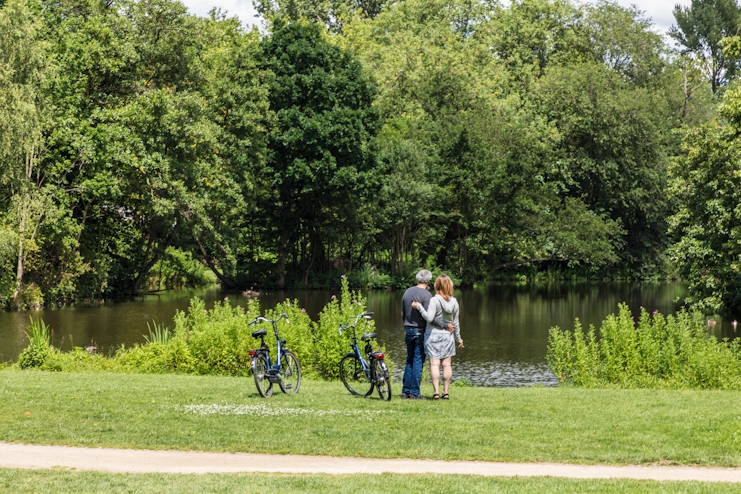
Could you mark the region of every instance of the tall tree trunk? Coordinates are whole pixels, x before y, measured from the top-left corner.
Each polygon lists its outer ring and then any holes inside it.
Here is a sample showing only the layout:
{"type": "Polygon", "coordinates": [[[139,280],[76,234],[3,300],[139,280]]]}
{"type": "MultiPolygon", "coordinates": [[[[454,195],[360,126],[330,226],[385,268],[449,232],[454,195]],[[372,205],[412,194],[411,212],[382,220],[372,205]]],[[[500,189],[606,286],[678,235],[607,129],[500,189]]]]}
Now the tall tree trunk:
{"type": "Polygon", "coordinates": [[[279,257],[277,269],[278,273],[278,277],[276,282],[277,286],[281,289],[285,287],[285,271],[286,265],[287,251],[288,229],[284,227],[281,233],[279,244],[279,257]]]}
{"type": "Polygon", "coordinates": [[[283,207],[283,217],[282,228],[279,243],[279,257],[277,269],[278,273],[278,277],[276,282],[277,286],[281,289],[285,287],[286,261],[287,259],[288,243],[291,228],[288,221],[290,214],[290,205],[286,203],[283,207]]]}
{"type": "MultiPolygon", "coordinates": [[[[31,194],[31,181],[36,161],[35,146],[32,145],[30,149],[25,155],[25,174],[23,183],[19,188],[20,203],[19,210],[20,221],[19,224],[19,240],[18,257],[16,279],[16,286],[13,294],[11,298],[15,301],[20,293],[25,269],[26,252],[25,248],[26,232],[28,226],[29,217],[32,213],[31,194]]],[[[38,222],[32,231],[31,242],[35,237],[36,233],[43,217],[43,210],[38,222]]]]}
{"type": "Polygon", "coordinates": [[[132,286],[132,294],[139,294],[141,287],[141,285],[145,278],[149,273],[154,264],[162,258],[165,249],[160,249],[152,258],[152,259],[143,266],[138,275],[132,286]]]}
{"type": "Polygon", "coordinates": [[[26,214],[22,210],[21,215],[19,231],[19,238],[18,259],[17,263],[16,286],[11,300],[16,300],[21,290],[24,271],[24,247],[26,214]]]}
{"type": "Polygon", "coordinates": [[[236,288],[236,282],[230,277],[220,272],[215,265],[213,258],[209,254],[198,236],[194,231],[193,236],[195,240],[198,245],[204,260],[207,266],[217,277],[220,281],[223,287],[229,289],[236,288]]]}
{"type": "Polygon", "coordinates": [[[318,236],[316,230],[312,230],[309,236],[310,250],[309,261],[304,270],[302,281],[304,285],[308,285],[308,280],[309,274],[314,263],[315,258],[315,254],[317,250],[316,246],[318,242],[317,241],[318,236]]]}

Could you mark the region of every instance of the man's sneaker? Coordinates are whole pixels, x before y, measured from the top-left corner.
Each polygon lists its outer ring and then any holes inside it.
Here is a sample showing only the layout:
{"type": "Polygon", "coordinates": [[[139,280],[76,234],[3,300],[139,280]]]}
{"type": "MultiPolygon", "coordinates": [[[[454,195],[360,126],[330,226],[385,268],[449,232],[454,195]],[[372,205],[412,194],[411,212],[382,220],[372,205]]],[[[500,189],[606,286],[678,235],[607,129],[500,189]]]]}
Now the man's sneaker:
{"type": "Polygon", "coordinates": [[[424,396],[420,395],[409,395],[409,399],[422,400],[426,400],[426,398],[424,396]]]}
{"type": "Polygon", "coordinates": [[[401,399],[408,399],[412,396],[407,393],[402,393],[401,395],[401,399]]]}

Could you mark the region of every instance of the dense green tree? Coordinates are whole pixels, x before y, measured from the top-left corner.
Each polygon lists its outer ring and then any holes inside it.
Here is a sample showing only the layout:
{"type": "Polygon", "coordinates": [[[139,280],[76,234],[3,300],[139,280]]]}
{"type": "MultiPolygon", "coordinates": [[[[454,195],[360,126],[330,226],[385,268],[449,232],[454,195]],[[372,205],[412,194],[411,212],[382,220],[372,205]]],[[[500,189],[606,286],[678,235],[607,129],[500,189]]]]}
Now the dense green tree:
{"type": "Polygon", "coordinates": [[[269,20],[273,20],[282,18],[293,21],[304,20],[321,24],[331,31],[336,32],[341,32],[344,25],[357,17],[370,18],[377,16],[388,2],[388,0],[256,0],[254,3],[259,13],[269,20]]]}
{"type": "Polygon", "coordinates": [[[515,0],[508,6],[500,4],[493,10],[491,19],[479,28],[490,44],[491,49],[498,59],[504,62],[517,81],[526,86],[529,82],[538,77],[547,66],[573,62],[589,56],[588,40],[582,23],[583,13],[575,4],[567,0],[515,0]]]}
{"type": "Polygon", "coordinates": [[[741,20],[741,9],[735,0],[692,0],[691,5],[684,7],[680,5],[675,5],[674,14],[677,24],[670,29],[669,34],[681,46],[684,53],[692,56],[702,67],[709,81],[714,92],[731,80],[738,71],[738,61],[725,56],[721,42],[723,39],[738,34],[739,24],[741,20]]]}
{"type": "Polygon", "coordinates": [[[120,222],[129,225],[129,244],[124,252],[111,252],[125,270],[124,278],[117,280],[127,291],[138,292],[150,270],[170,245],[182,242],[195,222],[205,221],[213,189],[219,198],[228,202],[225,192],[234,190],[234,185],[222,171],[223,166],[219,157],[218,129],[205,110],[200,96],[186,91],[173,93],[163,89],[144,93],[126,105],[100,115],[95,137],[96,168],[108,169],[111,188],[105,199],[119,208],[120,222]]]}
{"type": "Polygon", "coordinates": [[[660,84],[662,73],[665,67],[664,55],[666,50],[662,37],[653,31],[651,23],[636,6],[625,8],[612,1],[602,0],[593,5],[587,5],[583,23],[589,39],[589,45],[597,60],[609,69],[618,73],[626,80],[638,85],[660,84]]]}
{"type": "MultiPolygon", "coordinates": [[[[54,188],[45,182],[47,170],[41,164],[45,149],[43,137],[47,102],[43,91],[50,69],[46,44],[41,36],[43,26],[36,15],[39,5],[22,0],[12,0],[0,9],[0,202],[5,212],[3,233],[6,237],[4,241],[6,254],[12,239],[16,263],[12,294],[2,293],[0,299],[14,301],[20,306],[24,306],[23,298],[31,258],[36,254],[39,247],[42,226],[53,219],[56,213],[52,198],[54,188]]],[[[33,306],[44,300],[34,296],[33,306]]]]}
{"type": "Polygon", "coordinates": [[[258,67],[260,40],[258,30],[244,32],[236,18],[228,18],[217,12],[212,12],[211,18],[202,24],[204,52],[199,58],[204,75],[204,82],[200,92],[210,108],[209,119],[217,125],[221,177],[219,185],[210,189],[208,200],[202,201],[203,207],[192,226],[191,237],[196,257],[203,260],[224,286],[234,287],[245,283],[247,278],[255,274],[249,272],[255,249],[254,238],[259,236],[260,218],[263,212],[260,208],[261,202],[267,198],[268,191],[261,189],[255,179],[255,171],[264,162],[266,155],[266,129],[269,111],[267,76],[258,67]]]}
{"type": "Polygon", "coordinates": [[[62,68],[51,91],[59,122],[49,139],[48,163],[52,163],[58,182],[69,184],[66,200],[80,227],[80,250],[91,266],[77,285],[81,296],[140,291],[151,269],[171,245],[194,252],[218,275],[225,286],[234,286],[241,227],[248,209],[246,197],[253,161],[262,159],[264,144],[262,127],[267,109],[266,92],[254,64],[258,35],[245,33],[238,22],[215,13],[209,20],[189,16],[181,3],[159,0],[114,4],[76,0],[52,5],[48,11],[49,36],[62,68]]]}
{"type": "Polygon", "coordinates": [[[431,172],[430,154],[421,148],[418,143],[410,139],[402,139],[382,136],[382,149],[380,158],[387,172],[383,179],[383,186],[368,209],[371,231],[374,235],[366,240],[371,256],[369,261],[376,263],[376,254],[383,258],[383,249],[389,249],[388,265],[391,272],[397,274],[405,274],[416,257],[421,239],[440,238],[440,233],[435,231],[439,227],[442,213],[439,206],[446,201],[447,193],[438,185],[429,179],[431,172]]]}
{"type": "Polygon", "coordinates": [[[616,73],[601,65],[586,65],[552,68],[539,83],[539,98],[549,118],[555,120],[562,136],[561,156],[549,177],[562,189],[564,195],[581,198],[599,214],[608,214],[612,219],[621,223],[626,232],[626,249],[622,257],[632,272],[647,263],[655,266],[664,247],[664,219],[667,213],[667,206],[662,193],[666,186],[666,163],[662,145],[665,129],[660,111],[664,102],[660,94],[644,89],[628,86],[616,73]]]}
{"type": "Polygon", "coordinates": [[[289,243],[296,240],[296,233],[303,230],[308,237],[310,251],[303,260],[305,273],[309,273],[322,245],[322,229],[327,225],[341,223],[352,215],[362,190],[373,178],[375,163],[372,151],[373,139],[378,129],[378,115],[371,105],[375,96],[375,88],[363,71],[359,61],[346,51],[327,42],[319,25],[300,22],[285,24],[279,21],[274,24],[272,35],[263,39],[261,55],[262,67],[274,74],[270,84],[270,109],[276,115],[268,131],[268,159],[265,167],[260,170],[261,176],[275,193],[271,206],[276,228],[278,260],[277,270],[278,286],[284,286],[289,243]]]}
{"type": "Polygon", "coordinates": [[[741,190],[739,183],[741,175],[741,88],[734,86],[725,93],[720,110],[724,123],[714,122],[687,131],[684,142],[685,154],[677,159],[671,167],[671,193],[680,205],[678,210],[669,220],[670,228],[676,240],[670,252],[684,279],[689,282],[691,294],[687,301],[700,308],[715,311],[725,310],[741,316],[741,190]]]}
{"type": "MultiPolygon", "coordinates": [[[[547,4],[548,20],[536,12],[543,4],[525,1],[511,7],[517,11],[495,10],[498,16],[491,20],[491,10],[464,2],[406,2],[391,7],[375,19],[348,26],[343,36],[380,81],[378,106],[387,121],[380,142],[389,171],[386,198],[379,204],[382,235],[377,235],[374,248],[387,247],[392,270],[397,271],[407,262],[416,260],[450,268],[467,283],[483,278],[500,267],[546,261],[601,264],[614,258],[613,240],[619,244],[620,227],[597,211],[592,217],[608,229],[590,229],[600,241],[605,240],[598,248],[607,253],[604,259],[553,246],[568,244],[564,238],[554,239],[555,231],[545,227],[556,219],[567,203],[558,198],[558,189],[545,182],[559,137],[554,126],[537,114],[536,106],[529,103],[530,95],[510,81],[527,82],[526,89],[551,65],[580,55],[562,41],[584,32],[569,24],[582,15],[567,4],[547,4]],[[507,22],[503,18],[518,20],[512,24],[531,42],[517,45],[518,55],[509,52],[514,48],[497,29],[507,22]],[[413,167],[418,171],[401,185],[398,172],[413,167]],[[415,192],[428,199],[426,203],[406,198],[415,192]],[[498,51],[492,58],[492,38],[498,51]],[[393,204],[394,195],[400,196],[400,205],[393,204]],[[404,203],[407,215],[399,211],[404,203]]],[[[579,45],[587,48],[586,38],[579,45]]]]}

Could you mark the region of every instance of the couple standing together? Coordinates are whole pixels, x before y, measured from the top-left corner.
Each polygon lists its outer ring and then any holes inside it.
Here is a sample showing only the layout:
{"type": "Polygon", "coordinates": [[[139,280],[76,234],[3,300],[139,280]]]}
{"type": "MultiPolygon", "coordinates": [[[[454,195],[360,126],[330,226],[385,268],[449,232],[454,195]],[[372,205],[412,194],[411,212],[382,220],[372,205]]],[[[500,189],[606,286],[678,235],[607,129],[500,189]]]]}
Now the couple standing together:
{"type": "Polygon", "coordinates": [[[432,276],[429,270],[422,269],[416,275],[417,285],[406,290],[402,300],[402,316],[405,329],[405,341],[407,348],[407,357],[403,380],[402,399],[424,399],[420,393],[420,385],[425,357],[429,357],[432,382],[434,390],[433,399],[439,399],[439,371],[441,363],[443,368],[443,399],[449,399],[448,393],[452,375],[451,361],[455,351],[455,340],[462,349],[463,341],[460,336],[459,317],[459,305],[453,294],[454,287],[451,279],[446,275],[441,275],[436,278],[434,288],[436,293],[433,298],[428,289],[432,276]],[[426,331],[427,323],[430,323],[430,330],[426,331]]]}

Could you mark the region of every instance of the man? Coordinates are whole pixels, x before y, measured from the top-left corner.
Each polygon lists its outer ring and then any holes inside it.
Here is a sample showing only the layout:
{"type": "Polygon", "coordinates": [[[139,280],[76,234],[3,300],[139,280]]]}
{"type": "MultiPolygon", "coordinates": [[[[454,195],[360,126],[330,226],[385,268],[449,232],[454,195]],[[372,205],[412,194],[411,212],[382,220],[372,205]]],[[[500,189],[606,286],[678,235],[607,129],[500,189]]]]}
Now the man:
{"type": "MultiPolygon", "coordinates": [[[[405,341],[407,348],[407,359],[403,378],[402,399],[425,399],[420,394],[420,384],[425,357],[424,348],[424,335],[427,323],[417,310],[412,307],[412,302],[419,302],[426,310],[432,297],[428,289],[432,276],[429,270],[423,269],[416,274],[417,285],[409,288],[405,292],[402,299],[402,317],[405,330],[405,341]]],[[[434,322],[438,327],[446,327],[451,331],[455,330],[452,324],[447,323],[440,318],[436,318],[434,322]]]]}

